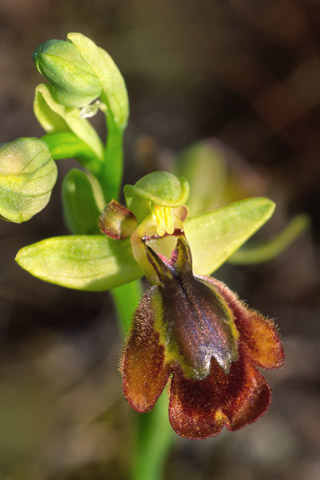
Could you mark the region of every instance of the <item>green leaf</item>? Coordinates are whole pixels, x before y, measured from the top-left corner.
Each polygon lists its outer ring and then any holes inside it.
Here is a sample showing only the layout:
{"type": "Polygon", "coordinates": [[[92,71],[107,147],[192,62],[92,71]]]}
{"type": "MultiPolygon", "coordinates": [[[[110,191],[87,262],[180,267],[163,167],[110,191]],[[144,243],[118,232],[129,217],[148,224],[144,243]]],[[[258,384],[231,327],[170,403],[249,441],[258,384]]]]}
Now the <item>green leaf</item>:
{"type": "Polygon", "coordinates": [[[109,111],[112,115],[114,123],[121,128],[126,128],[129,112],[129,107],[127,91],[124,80],[118,68],[112,59],[106,51],[100,48],[91,40],[85,36],[79,33],[69,33],[68,38],[75,46],[78,50],[81,56],[91,67],[99,79],[104,95],[100,99],[107,104],[109,111]]]}
{"type": "Polygon", "coordinates": [[[116,240],[109,239],[102,235],[89,236],[85,235],[72,235],[47,239],[23,248],[18,252],[16,260],[19,265],[33,275],[45,281],[73,289],[96,291],[108,290],[140,278],[142,275],[142,271],[132,256],[130,239],[116,240]]]}
{"type": "Polygon", "coordinates": [[[77,108],[71,108],[63,106],[55,100],[50,89],[49,85],[43,84],[36,86],[34,104],[34,112],[41,126],[48,132],[58,132],[71,131],[80,139],[87,144],[92,151],[92,156],[102,160],[103,158],[103,145],[96,131],[86,119],[80,117],[80,110],[77,108]]]}
{"type": "Polygon", "coordinates": [[[268,198],[260,197],[243,200],[218,209],[203,215],[192,218],[185,223],[185,232],[191,247],[193,259],[193,269],[195,274],[202,275],[211,274],[220,266],[251,236],[271,217],[275,207],[274,203],[268,198]]]}
{"type": "Polygon", "coordinates": [[[35,138],[21,138],[11,142],[0,145],[0,215],[6,219],[16,223],[20,223],[28,220],[34,215],[42,210],[47,204],[50,198],[51,192],[57,178],[57,169],[55,164],[45,143],[35,138]]]}
{"type": "Polygon", "coordinates": [[[71,232],[75,234],[99,234],[98,222],[98,218],[101,212],[97,205],[94,195],[94,189],[89,176],[85,173],[78,169],[71,169],[64,178],[62,188],[63,212],[66,223],[71,232]]]}
{"type": "MultiPolygon", "coordinates": [[[[142,276],[142,271],[134,259],[132,253],[130,239],[120,240],[112,240],[102,236],[89,236],[83,235],[51,238],[23,248],[19,251],[16,259],[19,265],[33,275],[43,280],[74,289],[97,291],[110,289],[132,281],[142,276]]],[[[274,209],[274,203],[266,198],[252,198],[235,203],[198,217],[192,218],[185,223],[185,231],[190,244],[193,256],[194,270],[196,274],[210,274],[215,270],[259,228],[265,223],[272,214],[274,209]]]]}
{"type": "Polygon", "coordinates": [[[227,261],[233,264],[244,265],[261,263],[269,261],[280,255],[285,250],[301,235],[306,231],[310,224],[310,219],[306,214],[301,214],[295,216],[285,227],[279,234],[272,239],[253,244],[247,245],[234,253],[227,261]]]}

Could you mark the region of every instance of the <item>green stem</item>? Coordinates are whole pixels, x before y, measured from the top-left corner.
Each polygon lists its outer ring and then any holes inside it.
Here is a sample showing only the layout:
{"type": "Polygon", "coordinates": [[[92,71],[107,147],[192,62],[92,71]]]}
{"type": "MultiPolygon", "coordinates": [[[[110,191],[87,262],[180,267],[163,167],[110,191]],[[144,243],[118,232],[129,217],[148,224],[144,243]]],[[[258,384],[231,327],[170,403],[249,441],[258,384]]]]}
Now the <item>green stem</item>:
{"type": "MultiPolygon", "coordinates": [[[[161,480],[163,467],[170,448],[172,433],[168,420],[168,404],[166,394],[162,394],[152,412],[141,414],[135,413],[134,448],[130,480],[161,480]]],[[[106,96],[102,93],[101,100],[107,106],[106,119],[108,132],[106,145],[104,153],[104,163],[98,178],[104,193],[107,202],[118,198],[123,175],[123,137],[124,129],[119,127],[115,122],[106,96]]],[[[140,282],[136,281],[117,288],[111,291],[117,312],[120,326],[123,334],[127,335],[130,329],[133,315],[140,301],[142,291],[140,282]]]]}
{"type": "Polygon", "coordinates": [[[141,296],[142,292],[141,282],[139,280],[121,286],[116,288],[111,291],[117,313],[117,316],[119,320],[119,324],[123,335],[126,336],[130,328],[132,320],[133,315],[140,301],[141,296]]]}
{"type": "MultiPolygon", "coordinates": [[[[166,392],[164,392],[151,412],[143,414],[135,413],[135,431],[133,457],[131,473],[131,480],[161,480],[163,469],[170,447],[172,439],[172,430],[169,424],[168,417],[168,404],[166,392]]],[[[135,281],[112,290],[112,295],[118,315],[119,321],[123,334],[126,335],[130,328],[133,314],[139,303],[141,296],[141,285],[139,281],[135,281]]]]}
{"type": "Polygon", "coordinates": [[[107,203],[113,199],[118,199],[123,175],[123,141],[124,129],[120,127],[115,123],[106,98],[102,94],[101,100],[107,107],[106,115],[107,131],[107,137],[106,146],[104,150],[104,161],[100,173],[97,175],[105,194],[107,203]]]}
{"type": "Polygon", "coordinates": [[[294,217],[278,235],[272,239],[254,246],[243,247],[232,255],[227,261],[231,263],[240,265],[262,263],[271,260],[280,254],[299,236],[307,229],[310,223],[310,218],[306,215],[302,214],[294,217]]]}
{"type": "Polygon", "coordinates": [[[134,452],[131,480],[160,480],[164,478],[164,467],[171,445],[173,436],[171,427],[168,420],[168,401],[166,392],[163,392],[154,408],[151,412],[143,414],[136,414],[136,442],[134,452]]]}

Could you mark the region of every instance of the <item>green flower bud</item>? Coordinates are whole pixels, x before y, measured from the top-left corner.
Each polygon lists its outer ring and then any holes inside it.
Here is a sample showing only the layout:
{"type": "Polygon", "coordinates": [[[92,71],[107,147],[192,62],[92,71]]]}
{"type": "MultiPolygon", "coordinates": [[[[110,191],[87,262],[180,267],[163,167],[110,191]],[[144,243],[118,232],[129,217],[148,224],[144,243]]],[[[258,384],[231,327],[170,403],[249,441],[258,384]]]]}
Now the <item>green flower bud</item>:
{"type": "Polygon", "coordinates": [[[39,139],[33,138],[20,138],[12,142],[1,144],[0,149],[0,217],[16,223],[20,223],[28,220],[43,209],[49,201],[51,193],[57,178],[57,168],[45,143],[39,139]]]}
{"type": "Polygon", "coordinates": [[[53,92],[58,102],[67,107],[82,107],[87,105],[101,95],[101,84],[96,74],[88,62],[83,59],[78,50],[70,41],[54,40],[45,41],[32,55],[38,70],[50,83],[54,87],[53,92]]]}

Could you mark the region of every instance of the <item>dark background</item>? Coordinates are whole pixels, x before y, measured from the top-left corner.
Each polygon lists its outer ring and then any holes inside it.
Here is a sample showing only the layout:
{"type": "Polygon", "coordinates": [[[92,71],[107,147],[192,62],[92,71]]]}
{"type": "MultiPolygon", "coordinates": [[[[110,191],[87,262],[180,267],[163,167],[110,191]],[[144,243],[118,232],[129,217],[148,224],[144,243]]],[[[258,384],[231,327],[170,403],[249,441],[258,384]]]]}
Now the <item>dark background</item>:
{"type": "MultiPolygon", "coordinates": [[[[156,142],[167,159],[194,141],[214,136],[239,153],[248,162],[246,167],[259,181],[253,187],[254,193],[267,195],[278,203],[277,213],[260,234],[266,237],[279,231],[294,214],[304,212],[311,216],[311,228],[277,259],[259,266],[241,267],[224,266],[216,273],[253,306],[276,320],[281,330],[286,352],[286,364],[281,370],[265,374],[273,388],[273,401],[269,412],[258,423],[232,434],[225,432],[216,438],[200,442],[185,441],[176,436],[166,469],[166,479],[215,480],[320,479],[320,471],[319,282],[320,80],[320,2],[316,0],[271,0],[267,2],[248,0],[148,0],[2,0],[0,6],[0,142],[10,141],[22,136],[39,136],[43,133],[32,112],[33,93],[36,85],[42,81],[31,60],[31,52],[42,42],[51,38],[65,38],[68,31],[79,31],[87,35],[111,54],[125,77],[130,97],[131,117],[126,137],[126,180],[133,181],[156,166],[159,158],[144,147],[156,142]]],[[[126,479],[129,464],[132,415],[122,395],[120,376],[117,370],[121,342],[109,293],[87,293],[72,291],[37,281],[14,264],[14,257],[19,248],[44,238],[67,233],[61,213],[60,189],[61,178],[74,161],[59,163],[59,180],[48,207],[26,224],[18,225],[2,222],[0,228],[1,277],[0,284],[0,479],[35,480],[126,479]]],[[[95,121],[99,130],[103,131],[103,120],[98,117],[95,121]]]]}

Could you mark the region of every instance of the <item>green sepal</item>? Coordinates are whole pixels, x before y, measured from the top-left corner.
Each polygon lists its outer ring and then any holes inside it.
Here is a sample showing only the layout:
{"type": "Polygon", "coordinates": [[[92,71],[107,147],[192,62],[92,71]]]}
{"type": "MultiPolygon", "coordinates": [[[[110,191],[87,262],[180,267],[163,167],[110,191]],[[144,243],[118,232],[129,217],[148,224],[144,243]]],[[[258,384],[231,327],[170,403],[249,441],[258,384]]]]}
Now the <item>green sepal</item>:
{"type": "MultiPolygon", "coordinates": [[[[130,239],[120,240],[112,240],[102,236],[89,236],[83,235],[51,238],[23,248],[19,251],[16,259],[19,265],[33,275],[43,280],[70,288],[95,291],[107,290],[132,281],[142,276],[142,271],[133,257],[130,239]]],[[[271,200],[262,197],[243,200],[200,216],[192,218],[185,222],[185,232],[190,245],[193,258],[194,273],[201,275],[213,273],[238,248],[259,228],[269,219],[274,210],[274,204],[271,200]]]]}
{"type": "Polygon", "coordinates": [[[93,177],[88,175],[79,169],[74,168],[70,170],[64,178],[62,186],[62,192],[63,212],[65,221],[70,231],[75,234],[99,234],[98,221],[101,210],[98,206],[95,196],[95,190],[101,199],[102,195],[101,189],[99,192],[99,184],[95,183],[93,177]]]}
{"type": "Polygon", "coordinates": [[[124,80],[118,68],[110,56],[106,51],[99,47],[91,40],[85,36],[79,33],[69,33],[68,38],[78,50],[82,58],[88,63],[99,79],[103,93],[101,97],[101,101],[107,104],[108,110],[107,115],[111,113],[113,122],[118,126],[116,127],[123,129],[126,127],[129,114],[129,105],[127,92],[124,80]]]}
{"type": "Polygon", "coordinates": [[[0,145],[0,215],[5,219],[16,223],[20,223],[28,220],[43,209],[47,204],[50,198],[51,192],[55,184],[57,177],[57,168],[45,143],[38,139],[34,138],[21,138],[11,142],[0,145]]]}
{"type": "Polygon", "coordinates": [[[263,197],[257,197],[239,201],[220,208],[208,213],[192,218],[185,222],[185,233],[190,245],[193,258],[194,274],[199,275],[208,275],[214,272],[272,216],[276,205],[270,199],[263,197]]]}
{"type": "Polygon", "coordinates": [[[89,64],[82,58],[77,49],[72,43],[66,41],[53,39],[47,41],[40,45],[32,55],[38,70],[50,83],[54,88],[53,93],[58,102],[68,107],[82,107],[87,105],[101,94],[101,87],[99,79],[89,64]]]}
{"type": "Polygon", "coordinates": [[[90,291],[98,291],[109,290],[142,277],[142,271],[132,256],[130,239],[121,240],[119,241],[110,239],[102,235],[72,235],[46,239],[21,249],[16,256],[16,260],[19,265],[33,275],[45,281],[69,288],[90,291]]]}
{"type": "Polygon", "coordinates": [[[80,110],[77,108],[71,108],[63,106],[54,99],[49,85],[41,84],[35,88],[34,112],[37,119],[47,133],[71,131],[80,139],[87,144],[92,151],[92,156],[102,160],[103,158],[103,145],[96,131],[86,119],[80,117],[80,110]]]}

